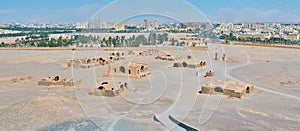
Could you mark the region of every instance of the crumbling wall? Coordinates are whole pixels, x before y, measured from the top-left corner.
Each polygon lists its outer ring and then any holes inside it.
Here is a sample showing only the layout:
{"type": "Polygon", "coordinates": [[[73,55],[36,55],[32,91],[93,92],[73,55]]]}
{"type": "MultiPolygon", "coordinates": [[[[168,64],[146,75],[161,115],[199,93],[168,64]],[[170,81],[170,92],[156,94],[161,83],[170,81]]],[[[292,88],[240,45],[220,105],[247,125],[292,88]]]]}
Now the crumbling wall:
{"type": "Polygon", "coordinates": [[[211,94],[211,88],[207,86],[202,86],[201,91],[201,93],[206,94],[211,94]]]}
{"type": "Polygon", "coordinates": [[[225,95],[229,97],[235,98],[239,98],[240,99],[248,95],[249,94],[253,93],[254,89],[254,86],[250,84],[244,84],[238,83],[231,81],[227,81],[229,82],[219,83],[221,82],[213,83],[208,83],[202,86],[201,89],[201,93],[204,94],[221,94],[225,95]],[[222,86],[223,85],[225,86],[222,86]]]}
{"type": "Polygon", "coordinates": [[[210,71],[206,72],[205,78],[206,77],[213,77],[214,76],[214,72],[210,71]]]}
{"type": "MultiPolygon", "coordinates": [[[[38,85],[41,86],[74,86],[75,82],[73,79],[67,80],[64,78],[58,77],[60,76],[56,76],[54,77],[50,77],[43,79],[42,78],[39,82],[38,80],[38,85]]],[[[78,84],[81,81],[77,81],[78,84]]]]}

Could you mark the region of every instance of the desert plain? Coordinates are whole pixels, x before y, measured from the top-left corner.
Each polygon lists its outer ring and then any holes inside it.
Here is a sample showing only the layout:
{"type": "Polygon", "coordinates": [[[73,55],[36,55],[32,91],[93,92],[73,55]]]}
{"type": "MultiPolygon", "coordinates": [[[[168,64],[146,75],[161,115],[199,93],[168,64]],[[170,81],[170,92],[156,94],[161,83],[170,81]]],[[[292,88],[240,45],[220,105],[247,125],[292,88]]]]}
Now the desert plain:
{"type": "Polygon", "coordinates": [[[61,50],[0,50],[0,130],[129,130],[187,130],[191,129],[206,130],[300,130],[300,49],[234,45],[208,44],[208,50],[188,50],[175,47],[166,48],[150,47],[158,51],[150,52],[149,47],[129,48],[119,48],[112,50],[91,49],[61,50]],[[103,77],[103,73],[107,72],[108,66],[97,66],[86,69],[66,68],[66,60],[80,58],[95,58],[108,55],[115,51],[127,51],[129,50],[136,52],[144,51],[150,54],[146,56],[134,55],[125,57],[124,63],[144,63],[149,65],[150,75],[140,79],[134,79],[124,76],[103,77]],[[200,94],[201,86],[209,82],[213,82],[219,80],[253,84],[255,89],[254,93],[241,99],[231,98],[221,95],[214,95],[200,94]],[[109,80],[115,83],[125,80],[134,91],[123,93],[115,97],[93,96],[88,94],[88,89],[95,86],[95,82],[109,80]],[[166,54],[181,58],[189,56],[205,61],[207,66],[195,69],[171,67],[175,61],[164,61],[155,59],[156,55],[166,54]],[[80,80],[81,82],[73,86],[39,86],[38,81],[43,78],[57,75],[69,79],[80,80]],[[214,59],[215,53],[227,55],[227,61],[218,61],[214,59]],[[205,73],[210,70],[214,71],[215,76],[210,78],[204,77],[205,73]]]}

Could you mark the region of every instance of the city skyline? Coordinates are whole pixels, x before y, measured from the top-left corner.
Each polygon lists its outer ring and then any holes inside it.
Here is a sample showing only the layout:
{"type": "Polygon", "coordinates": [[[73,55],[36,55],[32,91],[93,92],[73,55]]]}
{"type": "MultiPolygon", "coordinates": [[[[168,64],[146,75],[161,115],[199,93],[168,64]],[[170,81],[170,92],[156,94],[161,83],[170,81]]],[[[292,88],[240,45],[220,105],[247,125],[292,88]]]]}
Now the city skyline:
{"type": "MultiPolygon", "coordinates": [[[[296,7],[300,2],[295,0],[285,1],[287,0],[278,0],[274,1],[270,0],[261,1],[255,0],[216,0],[216,2],[212,2],[207,0],[188,0],[186,1],[198,9],[212,22],[287,22],[300,23],[300,9],[296,7]]],[[[86,21],[100,9],[112,3],[112,0],[67,0],[62,2],[57,0],[49,1],[45,1],[31,0],[27,1],[17,0],[12,1],[3,1],[0,10],[0,22],[48,22],[71,23],[86,21]]],[[[140,7],[137,5],[131,5],[136,2],[134,0],[132,3],[124,4],[115,8],[121,10],[124,14],[127,12],[122,10],[125,6],[135,6],[136,11],[145,10],[145,8],[140,7]]],[[[164,4],[169,4],[168,2],[160,1],[160,4],[154,5],[157,6],[157,10],[162,9],[164,4]]],[[[174,11],[180,9],[180,7],[174,6],[174,11]]],[[[110,15],[114,15],[113,10],[110,15]]],[[[182,9],[181,12],[185,12],[182,9]]],[[[146,1],[141,1],[146,3],[146,1]]],[[[123,1],[125,0],[118,0],[123,1]]]]}

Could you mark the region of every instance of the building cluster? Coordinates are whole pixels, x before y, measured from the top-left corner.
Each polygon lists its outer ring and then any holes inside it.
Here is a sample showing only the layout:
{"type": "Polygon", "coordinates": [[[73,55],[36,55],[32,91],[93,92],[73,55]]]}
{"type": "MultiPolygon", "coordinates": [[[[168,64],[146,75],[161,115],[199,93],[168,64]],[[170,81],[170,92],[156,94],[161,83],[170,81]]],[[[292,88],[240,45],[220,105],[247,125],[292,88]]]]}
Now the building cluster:
{"type": "Polygon", "coordinates": [[[81,68],[86,69],[102,65],[103,66],[108,65],[121,60],[125,60],[125,57],[131,55],[135,54],[134,53],[133,51],[128,51],[126,52],[113,52],[111,53],[107,56],[95,58],[81,58],[71,59],[67,61],[67,68],[81,68]]]}
{"type": "Polygon", "coordinates": [[[12,30],[0,29],[0,34],[15,34],[22,33],[22,31],[16,31],[12,30]]]}
{"type": "Polygon", "coordinates": [[[74,28],[74,24],[68,23],[21,23],[15,22],[17,23],[4,23],[0,24],[0,28],[18,27],[23,28],[42,28],[40,29],[49,28],[55,28],[70,29],[74,28]]]}
{"type": "Polygon", "coordinates": [[[143,28],[143,25],[138,23],[128,22],[121,22],[117,23],[109,22],[103,22],[98,19],[91,19],[86,22],[77,22],[76,24],[76,28],[79,29],[107,29],[124,30],[133,30],[141,28],[143,28]]]}
{"type": "Polygon", "coordinates": [[[194,22],[186,23],[166,22],[162,22],[157,19],[154,19],[153,21],[146,19],[143,21],[139,23],[140,22],[120,22],[116,23],[112,22],[105,22],[101,21],[98,19],[91,19],[86,22],[80,22],[76,23],[76,28],[79,29],[113,29],[117,31],[130,30],[149,31],[153,30],[162,31],[171,31],[169,30],[180,32],[191,30],[204,30],[210,28],[212,28],[212,25],[208,23],[204,23],[194,22]]]}
{"type": "Polygon", "coordinates": [[[243,39],[248,38],[253,38],[262,40],[266,39],[275,38],[279,38],[291,40],[298,41],[300,40],[300,25],[298,24],[290,24],[270,23],[241,23],[237,24],[231,23],[221,23],[213,30],[213,34],[218,35],[216,36],[229,35],[231,34],[237,38],[243,39]]]}
{"type": "Polygon", "coordinates": [[[148,30],[155,29],[159,29],[160,27],[159,19],[158,21],[157,19],[153,20],[152,24],[149,20],[145,19],[144,22],[144,29],[148,30]]]}
{"type": "Polygon", "coordinates": [[[140,24],[142,23],[126,22],[113,23],[111,22],[102,22],[98,19],[91,19],[86,22],[80,22],[76,23],[76,28],[81,29],[101,29],[99,28],[106,29],[124,30],[130,30],[143,29],[147,30],[154,29],[159,29],[160,25],[159,20],[156,19],[152,22],[151,22],[148,20],[144,20],[144,23],[140,24]]]}

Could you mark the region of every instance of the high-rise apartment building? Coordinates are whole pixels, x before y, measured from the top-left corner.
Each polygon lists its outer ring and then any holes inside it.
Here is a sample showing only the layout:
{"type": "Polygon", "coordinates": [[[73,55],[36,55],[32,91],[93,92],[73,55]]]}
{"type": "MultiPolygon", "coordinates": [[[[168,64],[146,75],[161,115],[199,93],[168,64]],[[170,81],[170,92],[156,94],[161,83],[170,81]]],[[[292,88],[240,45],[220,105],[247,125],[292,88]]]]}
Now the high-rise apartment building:
{"type": "Polygon", "coordinates": [[[150,24],[149,20],[145,19],[144,22],[144,28],[146,29],[150,29],[150,24]]]}
{"type": "Polygon", "coordinates": [[[153,22],[153,28],[158,29],[160,25],[159,24],[159,20],[155,19],[153,22]]]}
{"type": "Polygon", "coordinates": [[[101,27],[101,24],[99,19],[90,19],[88,22],[88,28],[92,29],[96,29],[101,27]]]}

